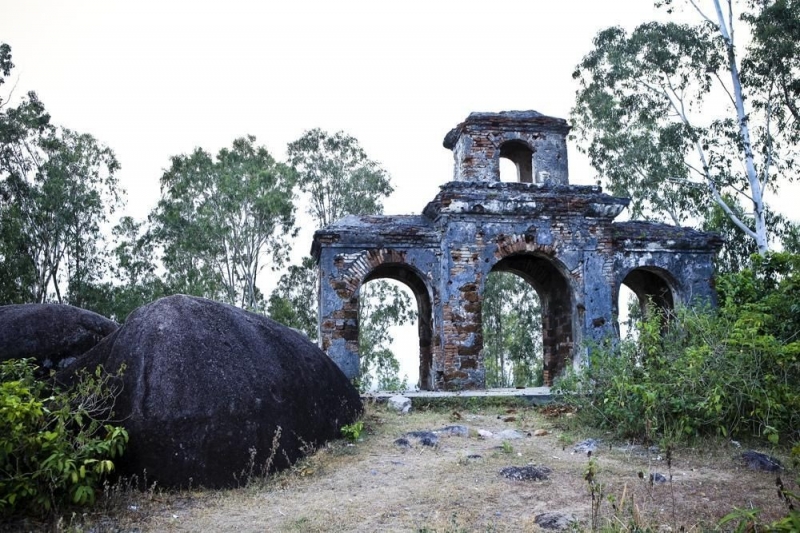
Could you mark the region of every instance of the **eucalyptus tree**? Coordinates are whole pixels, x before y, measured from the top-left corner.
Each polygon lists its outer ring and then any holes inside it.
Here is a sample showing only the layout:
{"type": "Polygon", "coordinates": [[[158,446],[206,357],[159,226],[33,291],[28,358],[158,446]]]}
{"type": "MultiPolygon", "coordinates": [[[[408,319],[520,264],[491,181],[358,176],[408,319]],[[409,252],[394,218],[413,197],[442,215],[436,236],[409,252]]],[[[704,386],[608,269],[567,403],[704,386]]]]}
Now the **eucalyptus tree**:
{"type": "Polygon", "coordinates": [[[293,238],[296,234],[294,198],[294,177],[291,169],[275,160],[263,146],[256,146],[254,136],[234,140],[232,147],[221,149],[215,157],[199,147],[191,154],[172,157],[170,168],[161,177],[161,199],[150,217],[153,238],[162,251],[162,262],[166,271],[165,282],[171,291],[203,296],[253,310],[263,310],[265,300],[258,287],[258,276],[266,266],[275,271],[282,267],[288,259],[293,238]]]}
{"type": "Polygon", "coordinates": [[[771,239],[765,195],[783,180],[793,180],[798,130],[796,107],[798,88],[797,56],[784,57],[795,50],[798,41],[778,28],[779,24],[796,32],[800,14],[795,0],[753,0],[745,2],[730,0],[664,0],[656,4],[670,11],[682,6],[696,16],[696,24],[647,22],[628,33],[617,26],[601,31],[594,40],[595,49],[585,56],[573,74],[580,84],[572,116],[577,135],[592,163],[613,193],[632,196],[631,214],[682,223],[703,218],[715,204],[745,237],[752,240],[761,255],[770,248],[771,239]],[[747,47],[737,40],[739,23],[754,37],[747,47]],[[736,210],[736,201],[746,207],[749,218],[736,210]]]}
{"type": "MultiPolygon", "coordinates": [[[[324,227],[347,215],[374,215],[383,212],[383,199],[393,192],[390,175],[379,163],[369,158],[357,139],[343,132],[331,134],[318,128],[307,131],[287,147],[288,162],[296,172],[298,185],[307,203],[307,211],[317,228],[324,227]]],[[[397,388],[401,383],[397,375],[399,363],[391,348],[393,340],[388,328],[414,320],[416,312],[408,295],[396,285],[382,280],[375,280],[361,286],[359,296],[360,355],[362,372],[361,387],[373,386],[397,388]]],[[[270,298],[269,314],[275,319],[307,332],[311,338],[316,338],[317,301],[316,296],[317,273],[311,258],[307,258],[284,274],[270,298]]]]}
{"type": "Polygon", "coordinates": [[[376,162],[371,160],[355,138],[341,131],[333,134],[317,128],[305,132],[299,139],[287,145],[288,163],[298,172],[299,188],[309,196],[308,211],[319,227],[324,227],[347,215],[367,215],[381,213],[383,209],[382,200],[393,192],[389,174],[376,162]]]}
{"type": "MultiPolygon", "coordinates": [[[[105,251],[104,227],[116,209],[122,205],[122,194],[116,175],[119,165],[112,151],[90,135],[55,126],[35,93],[29,92],[14,108],[7,99],[0,99],[0,245],[0,257],[3,273],[0,277],[0,295],[5,302],[38,302],[55,301],[83,305],[85,292],[104,275],[105,251]]],[[[5,82],[13,67],[10,46],[0,43],[0,86],[5,82]]]]}
{"type": "Polygon", "coordinates": [[[273,319],[283,324],[304,332],[311,340],[317,340],[317,309],[316,274],[313,258],[305,256],[298,265],[290,265],[287,270],[280,278],[268,301],[267,314],[273,319]]]}

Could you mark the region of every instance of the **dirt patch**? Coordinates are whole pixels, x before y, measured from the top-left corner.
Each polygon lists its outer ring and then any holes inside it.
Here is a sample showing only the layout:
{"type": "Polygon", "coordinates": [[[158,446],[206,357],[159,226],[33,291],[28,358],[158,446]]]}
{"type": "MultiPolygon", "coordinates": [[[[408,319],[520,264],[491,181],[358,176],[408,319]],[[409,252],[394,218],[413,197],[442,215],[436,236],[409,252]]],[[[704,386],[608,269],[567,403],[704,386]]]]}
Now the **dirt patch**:
{"type": "Polygon", "coordinates": [[[591,455],[600,468],[596,478],[601,485],[600,524],[631,524],[637,521],[654,529],[667,525],[673,530],[708,530],[735,507],[763,509],[762,519],[775,519],[785,511],[776,497],[774,474],[749,470],[739,458],[743,450],[725,442],[673,451],[670,469],[663,453],[657,449],[612,442],[605,436],[560,430],[559,417],[544,417],[532,408],[518,408],[511,422],[505,409],[489,409],[470,412],[416,412],[403,416],[372,405],[365,416],[365,434],[359,442],[333,441],[290,469],[266,480],[252,480],[240,489],[221,491],[194,490],[168,494],[157,489],[144,493],[126,492],[109,512],[85,516],[83,522],[102,526],[95,531],[306,531],[541,531],[535,519],[550,512],[576,518],[575,530],[588,530],[591,522],[591,498],[584,476],[589,460],[586,454],[574,452],[575,445],[591,437],[600,442],[591,455]],[[425,445],[413,432],[430,432],[436,436],[436,446],[425,445]],[[511,472],[546,472],[546,476],[503,476],[501,472],[509,467],[511,472]],[[409,446],[397,446],[396,440],[405,438],[409,446]],[[533,436],[539,428],[547,430],[547,435],[533,436]],[[499,435],[521,435],[512,439],[499,435]]]}

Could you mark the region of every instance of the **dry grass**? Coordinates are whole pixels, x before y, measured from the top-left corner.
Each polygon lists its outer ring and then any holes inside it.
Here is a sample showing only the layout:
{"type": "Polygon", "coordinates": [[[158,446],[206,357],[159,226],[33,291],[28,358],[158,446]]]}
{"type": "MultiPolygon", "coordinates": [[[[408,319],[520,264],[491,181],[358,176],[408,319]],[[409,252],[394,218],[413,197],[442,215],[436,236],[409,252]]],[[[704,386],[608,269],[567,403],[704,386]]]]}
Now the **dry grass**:
{"type": "MultiPolygon", "coordinates": [[[[572,453],[572,443],[589,435],[557,428],[568,414],[555,421],[544,418],[532,408],[519,408],[509,415],[502,407],[460,412],[460,419],[449,412],[416,412],[405,417],[389,412],[380,406],[370,406],[364,418],[366,435],[354,445],[341,440],[329,444],[287,471],[267,479],[252,480],[242,488],[224,491],[196,490],[170,493],[154,490],[142,494],[127,490],[112,491],[103,512],[65,519],[53,529],[107,531],[324,531],[420,531],[435,532],[482,531],[538,531],[534,517],[545,512],[560,512],[576,516],[576,531],[590,529],[591,500],[584,475],[588,462],[587,455],[572,453]],[[470,437],[441,436],[437,448],[417,447],[405,451],[392,443],[407,431],[435,429],[454,424],[470,427],[470,437]],[[553,470],[547,481],[511,481],[498,474],[503,467],[531,464],[548,466],[553,470]],[[477,429],[496,432],[514,428],[526,433],[546,428],[549,434],[508,441],[478,438],[477,429]],[[481,459],[467,459],[471,455],[480,455],[481,459]]],[[[778,517],[784,510],[775,495],[773,475],[750,471],[733,460],[741,450],[724,443],[674,451],[672,465],[673,483],[650,484],[647,479],[650,471],[670,475],[664,458],[644,450],[604,445],[593,455],[600,468],[597,478],[602,485],[603,501],[600,510],[599,524],[623,529],[637,522],[654,530],[708,531],[735,506],[764,508],[763,519],[778,517]],[[608,496],[616,502],[616,512],[608,496]]]]}

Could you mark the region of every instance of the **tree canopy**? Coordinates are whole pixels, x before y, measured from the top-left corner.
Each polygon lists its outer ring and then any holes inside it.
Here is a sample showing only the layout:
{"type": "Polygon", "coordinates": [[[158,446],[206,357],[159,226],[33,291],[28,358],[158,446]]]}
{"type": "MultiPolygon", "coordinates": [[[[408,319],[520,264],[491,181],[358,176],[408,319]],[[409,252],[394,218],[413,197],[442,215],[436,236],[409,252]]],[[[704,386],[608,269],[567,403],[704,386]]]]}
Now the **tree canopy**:
{"type": "Polygon", "coordinates": [[[309,195],[308,211],[319,227],[324,227],[347,215],[365,215],[381,213],[383,209],[382,200],[393,192],[388,173],[376,162],[370,159],[355,138],[343,132],[331,134],[317,128],[305,132],[300,138],[288,145],[287,151],[290,165],[297,171],[300,188],[309,195]]]}
{"type": "Polygon", "coordinates": [[[267,266],[276,271],[287,261],[291,248],[291,239],[296,233],[294,199],[294,177],[291,169],[276,161],[264,147],[255,145],[256,137],[250,136],[233,141],[233,147],[220,150],[215,158],[199,147],[192,154],[173,157],[171,166],[161,178],[161,199],[151,216],[154,238],[163,251],[162,261],[167,273],[166,282],[171,291],[208,297],[252,310],[264,309],[263,296],[257,286],[258,275],[267,266]]]}
{"type": "MultiPolygon", "coordinates": [[[[316,227],[324,227],[347,215],[367,215],[380,214],[383,210],[383,199],[393,191],[389,174],[376,162],[371,160],[355,138],[343,132],[331,134],[317,128],[307,131],[287,147],[288,159],[297,176],[299,188],[305,193],[308,203],[308,211],[316,227]]],[[[377,280],[363,285],[359,293],[360,357],[361,361],[362,387],[397,388],[403,384],[398,376],[399,362],[390,348],[393,339],[388,331],[390,326],[403,324],[416,318],[416,312],[410,299],[397,285],[377,280]]],[[[271,317],[293,327],[306,331],[311,338],[316,338],[317,301],[314,290],[318,281],[312,258],[306,258],[298,265],[294,265],[283,275],[269,301],[269,313],[271,317]]]]}
{"type": "MultiPolygon", "coordinates": [[[[111,216],[123,204],[123,195],[116,177],[119,165],[112,150],[89,135],[53,125],[42,103],[31,91],[15,107],[0,97],[0,229],[0,257],[4,266],[0,279],[0,296],[4,302],[38,302],[55,301],[84,305],[84,289],[104,276],[105,237],[103,231],[111,216]]],[[[4,84],[13,67],[10,46],[1,44],[0,51],[0,85],[4,84]]]]}
{"type": "Polygon", "coordinates": [[[574,74],[580,86],[572,115],[577,134],[591,162],[614,193],[632,197],[632,215],[669,220],[676,224],[703,219],[712,204],[718,206],[745,237],[753,240],[760,254],[771,248],[769,212],[764,195],[785,180],[795,179],[794,162],[797,152],[798,121],[794,111],[799,81],[796,55],[783,62],[779,54],[792,52],[798,41],[791,37],[800,22],[798,3],[790,0],[740,2],[720,0],[675,2],[668,0],[657,3],[671,11],[680,3],[697,15],[697,24],[647,22],[629,33],[618,27],[603,30],[594,41],[595,48],[579,64],[574,74]],[[755,38],[747,47],[737,44],[735,26],[742,21],[755,38]],[[749,218],[737,210],[737,202],[744,206],[749,218]]]}

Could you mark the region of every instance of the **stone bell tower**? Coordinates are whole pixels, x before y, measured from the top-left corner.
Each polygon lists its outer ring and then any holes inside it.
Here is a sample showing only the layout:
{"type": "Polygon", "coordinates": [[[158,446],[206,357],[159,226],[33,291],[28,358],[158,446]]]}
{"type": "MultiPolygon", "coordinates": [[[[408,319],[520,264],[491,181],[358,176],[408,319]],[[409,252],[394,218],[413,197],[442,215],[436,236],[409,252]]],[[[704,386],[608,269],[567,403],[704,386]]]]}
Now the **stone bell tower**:
{"type": "Polygon", "coordinates": [[[499,157],[511,160],[517,166],[517,182],[559,185],[568,185],[568,168],[566,136],[570,129],[565,120],[546,116],[534,111],[507,111],[498,113],[471,113],[466,120],[448,133],[443,143],[445,147],[452,150],[454,155],[454,181],[481,182],[500,182],[499,157]]]}

